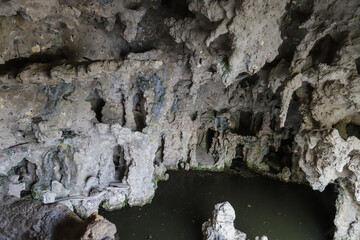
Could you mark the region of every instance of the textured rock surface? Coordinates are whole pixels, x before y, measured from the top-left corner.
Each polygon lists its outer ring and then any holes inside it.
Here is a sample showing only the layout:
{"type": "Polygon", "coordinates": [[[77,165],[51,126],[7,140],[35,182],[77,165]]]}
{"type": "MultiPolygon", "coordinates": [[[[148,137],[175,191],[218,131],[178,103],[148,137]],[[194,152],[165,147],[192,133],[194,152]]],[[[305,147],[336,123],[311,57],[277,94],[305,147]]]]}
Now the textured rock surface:
{"type": "MultiPolygon", "coordinates": [[[[210,219],[202,225],[202,229],[204,237],[204,239],[209,240],[246,240],[246,234],[234,228],[234,223],[235,217],[235,212],[233,208],[229,202],[224,202],[216,204],[214,209],[212,218],[210,219]]],[[[261,237],[256,237],[256,240],[258,239],[263,240],[267,240],[266,235],[261,237]]]]}
{"type": "Polygon", "coordinates": [[[110,223],[99,215],[93,215],[86,220],[82,220],[68,208],[64,205],[57,203],[46,205],[39,201],[29,200],[22,200],[18,198],[1,194],[1,200],[0,205],[1,209],[0,218],[0,239],[113,239],[116,232],[116,228],[114,224],[110,223]]]}
{"type": "Polygon", "coordinates": [[[62,202],[83,217],[88,217],[101,206],[107,209],[117,209],[126,205],[142,205],[152,200],[159,179],[167,179],[166,169],[190,168],[220,171],[226,168],[238,169],[245,166],[269,177],[286,181],[309,182],[314,189],[322,190],[330,183],[338,183],[340,191],[335,236],[339,239],[356,239],[358,219],[347,213],[360,211],[360,172],[358,168],[360,128],[359,107],[360,57],[359,2],[351,0],[315,1],[304,0],[294,1],[234,1],[198,0],[180,1],[100,0],[72,1],[17,0],[0,2],[0,160],[0,192],[11,195],[39,199],[46,203],[62,202]]]}

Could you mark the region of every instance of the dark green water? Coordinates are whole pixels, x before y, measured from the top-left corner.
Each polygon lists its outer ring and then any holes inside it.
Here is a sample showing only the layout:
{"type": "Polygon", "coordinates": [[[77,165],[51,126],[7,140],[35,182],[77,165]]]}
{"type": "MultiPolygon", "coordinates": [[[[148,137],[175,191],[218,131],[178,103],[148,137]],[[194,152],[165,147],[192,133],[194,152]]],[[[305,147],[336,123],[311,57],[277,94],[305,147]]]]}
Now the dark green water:
{"type": "Polygon", "coordinates": [[[170,179],[166,182],[160,182],[152,203],[140,208],[136,207],[132,208],[127,207],[118,211],[108,212],[101,210],[100,214],[116,224],[120,239],[129,240],[135,239],[174,240],[178,239],[195,240],[202,240],[201,224],[210,218],[215,204],[224,201],[230,201],[236,212],[235,228],[247,233],[249,239],[253,239],[257,235],[267,235],[270,240],[319,240],[332,239],[333,222],[335,211],[335,204],[336,195],[332,190],[328,189],[322,193],[313,190],[309,187],[301,185],[278,182],[260,177],[246,178],[225,173],[199,174],[195,172],[170,172],[170,179]]]}

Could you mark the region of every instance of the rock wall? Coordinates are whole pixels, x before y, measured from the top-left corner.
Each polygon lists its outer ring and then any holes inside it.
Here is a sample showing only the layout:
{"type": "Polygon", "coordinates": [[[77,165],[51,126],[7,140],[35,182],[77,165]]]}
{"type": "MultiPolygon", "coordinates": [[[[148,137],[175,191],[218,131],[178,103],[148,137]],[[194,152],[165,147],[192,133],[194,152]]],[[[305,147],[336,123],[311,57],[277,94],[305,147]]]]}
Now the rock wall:
{"type": "Polygon", "coordinates": [[[338,183],[340,191],[335,222],[337,239],[359,239],[358,218],[347,218],[348,208],[359,211],[360,202],[358,174],[359,126],[358,116],[360,99],[358,92],[360,65],[359,2],[350,0],[316,1],[303,0],[299,1],[239,1],[195,0],[183,1],[99,0],[75,1],[71,0],[33,1],[1,1],[0,87],[0,189],[3,193],[21,197],[30,196],[46,203],[62,202],[83,217],[87,217],[101,206],[107,209],[116,209],[126,205],[142,205],[152,200],[159,179],[167,179],[166,169],[188,168],[221,171],[226,168],[237,169],[244,166],[275,179],[298,182],[309,182],[314,189],[323,190],[329,183],[338,183]]]}

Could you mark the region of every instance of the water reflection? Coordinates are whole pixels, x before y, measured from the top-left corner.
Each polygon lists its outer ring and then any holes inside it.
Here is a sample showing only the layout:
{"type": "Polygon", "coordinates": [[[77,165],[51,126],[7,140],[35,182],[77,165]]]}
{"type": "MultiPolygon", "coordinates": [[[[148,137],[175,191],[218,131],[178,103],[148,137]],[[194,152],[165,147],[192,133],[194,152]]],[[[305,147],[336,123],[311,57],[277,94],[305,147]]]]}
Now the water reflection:
{"type": "Polygon", "coordinates": [[[198,240],[202,239],[201,226],[211,215],[214,205],[219,202],[230,201],[236,212],[235,228],[247,233],[249,239],[253,239],[257,235],[267,235],[270,240],[323,240],[332,239],[333,224],[336,194],[330,188],[322,193],[311,190],[308,186],[278,182],[260,177],[246,178],[225,173],[199,174],[195,172],[170,172],[170,178],[168,182],[160,182],[152,203],[143,207],[126,208],[112,212],[100,211],[107,219],[116,224],[120,238],[129,240],[134,239],[177,240],[175,239],[198,240]]]}

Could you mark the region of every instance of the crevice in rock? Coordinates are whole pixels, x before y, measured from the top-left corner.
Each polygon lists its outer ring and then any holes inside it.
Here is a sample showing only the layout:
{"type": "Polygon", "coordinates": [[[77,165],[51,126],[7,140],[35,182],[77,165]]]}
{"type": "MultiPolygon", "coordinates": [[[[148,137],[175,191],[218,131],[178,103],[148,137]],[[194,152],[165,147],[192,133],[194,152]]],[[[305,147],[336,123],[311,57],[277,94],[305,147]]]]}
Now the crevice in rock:
{"type": "Polygon", "coordinates": [[[137,131],[141,132],[146,126],[146,119],[147,113],[145,109],[146,98],[144,96],[143,92],[140,91],[134,96],[133,101],[133,111],[134,119],[136,126],[136,131],[137,131]]]}
{"type": "Polygon", "coordinates": [[[76,135],[76,133],[72,130],[68,128],[66,129],[62,129],[62,138],[65,139],[70,139],[75,137],[76,135]]]}
{"type": "Polygon", "coordinates": [[[240,144],[239,143],[236,147],[235,152],[235,156],[232,160],[232,162],[230,168],[236,171],[240,170],[242,168],[246,167],[246,163],[244,158],[243,151],[244,146],[240,144]]]}
{"type": "Polygon", "coordinates": [[[125,95],[123,94],[121,94],[121,104],[123,115],[122,113],[122,118],[121,125],[124,126],[126,125],[126,110],[125,112],[126,106],[126,102],[125,95]]]}
{"type": "Polygon", "coordinates": [[[126,1],[125,0],[124,7],[131,10],[137,10],[142,6],[142,2],[126,1]]]}
{"type": "Polygon", "coordinates": [[[213,129],[209,128],[210,129],[207,129],[205,136],[205,142],[206,144],[205,145],[206,151],[208,154],[212,145],[213,139],[215,137],[215,133],[216,133],[213,129]]]}
{"type": "Polygon", "coordinates": [[[280,89],[278,89],[275,94],[270,91],[268,91],[268,95],[267,97],[270,104],[270,119],[271,117],[270,123],[270,127],[274,132],[278,132],[281,131],[280,124],[280,120],[279,116],[281,105],[280,89]]]}
{"type": "Polygon", "coordinates": [[[246,136],[256,136],[256,134],[260,131],[262,124],[263,118],[263,114],[261,113],[253,113],[252,111],[248,111],[244,110],[246,111],[240,111],[240,112],[236,126],[231,131],[239,135],[246,136]]]}
{"type": "Polygon", "coordinates": [[[157,151],[156,151],[155,155],[154,164],[158,166],[164,161],[164,153],[165,143],[165,139],[163,135],[160,138],[157,151]]]}
{"type": "Polygon", "coordinates": [[[157,6],[164,17],[174,17],[175,19],[179,19],[192,16],[194,15],[188,10],[187,0],[158,0],[157,6]]]}
{"type": "Polygon", "coordinates": [[[309,19],[313,11],[313,6],[314,4],[312,0],[300,0],[295,3],[291,0],[286,7],[286,12],[283,17],[283,19],[280,28],[283,41],[278,50],[279,54],[275,60],[268,64],[272,66],[276,66],[281,59],[285,59],[289,63],[292,61],[296,48],[300,43],[305,36],[307,31],[307,30],[299,26],[309,19]]]}
{"type": "Polygon", "coordinates": [[[299,108],[301,104],[300,100],[296,93],[297,92],[294,92],[289,106],[284,128],[289,130],[292,134],[296,134],[299,130],[303,121],[302,118],[301,114],[299,112],[299,108]]]}
{"type": "Polygon", "coordinates": [[[233,41],[233,39],[230,34],[225,34],[221,35],[213,41],[210,45],[210,50],[214,52],[214,54],[229,56],[231,52],[231,49],[232,45],[228,43],[234,42],[233,41]]]}
{"type": "Polygon", "coordinates": [[[54,112],[58,102],[61,100],[66,100],[66,96],[69,96],[74,90],[75,92],[75,87],[72,83],[68,83],[63,82],[50,86],[40,86],[38,89],[39,92],[45,92],[47,98],[46,102],[44,106],[43,113],[45,115],[51,114],[54,112]]]}
{"type": "Polygon", "coordinates": [[[241,80],[239,84],[240,87],[245,89],[253,87],[257,84],[258,79],[259,81],[259,76],[260,75],[256,74],[249,76],[249,74],[244,72],[245,73],[240,73],[237,77],[237,79],[241,80]]]}
{"type": "Polygon", "coordinates": [[[313,67],[317,67],[320,63],[325,63],[323,64],[331,65],[333,62],[336,56],[337,52],[341,49],[342,43],[342,42],[347,35],[346,33],[344,33],[338,35],[345,35],[335,41],[335,38],[329,34],[326,35],[315,43],[313,48],[312,49],[309,53],[312,59],[312,63],[313,67]]]}
{"type": "Polygon", "coordinates": [[[113,160],[115,168],[115,180],[121,182],[125,175],[126,174],[127,166],[123,147],[119,145],[118,145],[114,147],[113,152],[113,160]]]}
{"type": "Polygon", "coordinates": [[[357,71],[357,72],[360,76],[360,57],[359,57],[355,59],[355,63],[357,71]]]}
{"type": "Polygon", "coordinates": [[[196,120],[198,116],[198,112],[197,111],[193,113],[190,115],[191,120],[194,121],[196,120]]]}
{"type": "Polygon", "coordinates": [[[37,124],[45,120],[42,119],[42,117],[36,116],[37,117],[33,117],[32,120],[32,124],[37,124]]]}
{"type": "MultiPolygon", "coordinates": [[[[295,97],[300,104],[296,113],[297,117],[301,117],[301,121],[299,118],[296,122],[297,122],[300,128],[303,121],[302,119],[306,117],[306,116],[301,116],[303,115],[299,112],[303,112],[305,108],[307,112],[311,114],[307,115],[309,116],[308,120],[310,120],[313,125],[317,127],[315,128],[320,128],[319,123],[312,116],[310,107],[311,105],[312,97],[314,89],[311,85],[310,83],[304,82],[303,82],[301,87],[299,88],[295,91],[296,95],[297,96],[293,95],[293,100],[295,97]]],[[[294,135],[299,131],[292,131],[292,134],[294,135]]]]}
{"type": "Polygon", "coordinates": [[[154,99],[154,103],[152,109],[152,114],[155,119],[158,119],[159,115],[160,116],[162,109],[164,105],[165,99],[165,91],[162,80],[155,74],[154,74],[152,78],[154,89],[154,95],[155,93],[154,99]]]}
{"type": "Polygon", "coordinates": [[[198,133],[198,143],[196,149],[196,160],[200,165],[201,166],[211,166],[215,164],[216,162],[216,150],[212,148],[213,145],[215,140],[218,135],[218,132],[211,128],[209,128],[205,130],[207,131],[202,130],[202,131],[198,133]]]}
{"type": "Polygon", "coordinates": [[[91,92],[89,97],[87,99],[91,104],[91,109],[95,114],[95,116],[98,122],[101,123],[102,123],[102,110],[105,105],[105,103],[104,99],[100,97],[100,95],[101,91],[98,89],[96,89],[91,92]]]}
{"type": "Polygon", "coordinates": [[[292,166],[292,148],[293,136],[292,136],[287,139],[282,139],[280,145],[278,149],[272,146],[269,147],[269,149],[268,153],[264,156],[263,161],[270,166],[270,173],[276,174],[281,172],[284,167],[288,167],[290,170],[292,166]]]}
{"type": "Polygon", "coordinates": [[[46,52],[40,53],[35,53],[27,57],[15,56],[18,58],[7,60],[4,64],[0,64],[0,75],[9,74],[10,77],[14,77],[24,69],[27,65],[35,63],[42,63],[46,64],[48,69],[63,62],[72,62],[75,58],[74,51],[72,51],[67,47],[63,47],[54,51],[50,50],[46,52]]]}

